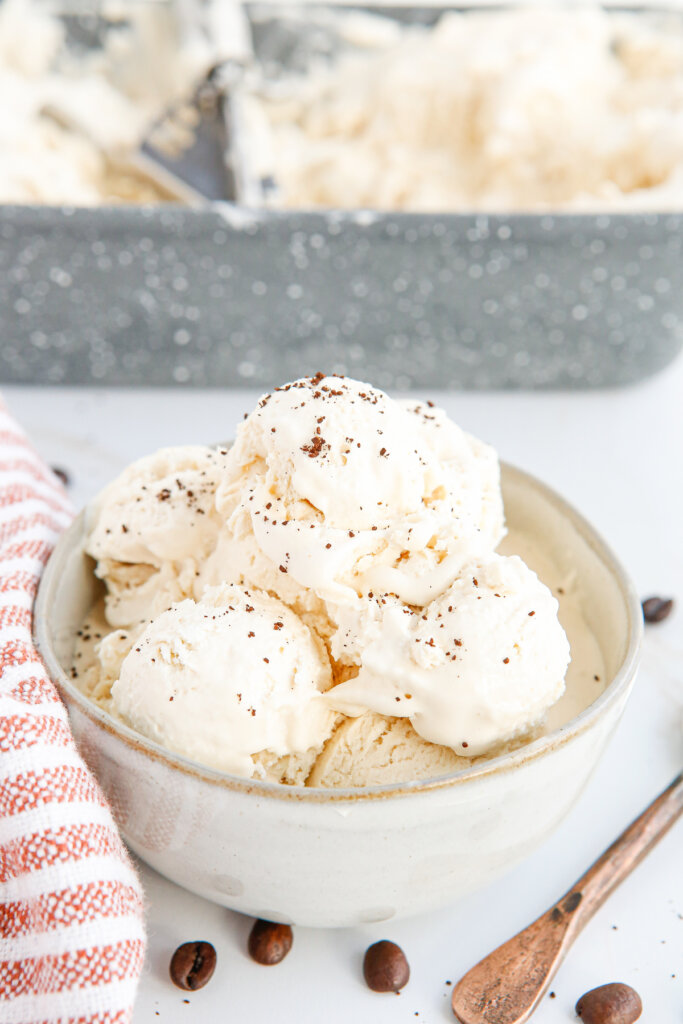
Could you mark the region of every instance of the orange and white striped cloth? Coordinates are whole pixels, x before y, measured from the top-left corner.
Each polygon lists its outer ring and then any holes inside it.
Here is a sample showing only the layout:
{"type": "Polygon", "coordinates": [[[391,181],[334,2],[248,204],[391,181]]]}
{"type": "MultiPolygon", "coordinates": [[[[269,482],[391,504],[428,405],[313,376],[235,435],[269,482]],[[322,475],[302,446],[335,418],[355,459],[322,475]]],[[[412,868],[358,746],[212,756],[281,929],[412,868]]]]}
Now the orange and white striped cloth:
{"type": "Polygon", "coordinates": [[[61,484],[43,462],[0,402],[0,1024],[126,1024],[130,1019],[145,946],[141,888],[103,795],[75,748],[64,707],[32,643],[32,607],[40,575],[60,531],[67,525],[73,514],[61,484]]]}

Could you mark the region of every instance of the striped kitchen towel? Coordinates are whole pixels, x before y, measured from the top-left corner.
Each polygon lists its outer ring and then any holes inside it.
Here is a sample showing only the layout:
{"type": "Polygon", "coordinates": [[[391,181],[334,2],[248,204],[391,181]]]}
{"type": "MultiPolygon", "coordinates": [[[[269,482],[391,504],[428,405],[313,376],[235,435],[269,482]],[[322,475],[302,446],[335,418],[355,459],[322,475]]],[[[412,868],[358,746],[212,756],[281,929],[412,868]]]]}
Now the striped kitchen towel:
{"type": "Polygon", "coordinates": [[[141,888],[102,793],[76,750],[64,707],[32,643],[32,607],[40,575],[60,531],[68,524],[73,514],[60,482],[42,462],[4,406],[0,408],[0,1024],[124,1024],[129,1021],[144,954],[144,935],[141,888]]]}

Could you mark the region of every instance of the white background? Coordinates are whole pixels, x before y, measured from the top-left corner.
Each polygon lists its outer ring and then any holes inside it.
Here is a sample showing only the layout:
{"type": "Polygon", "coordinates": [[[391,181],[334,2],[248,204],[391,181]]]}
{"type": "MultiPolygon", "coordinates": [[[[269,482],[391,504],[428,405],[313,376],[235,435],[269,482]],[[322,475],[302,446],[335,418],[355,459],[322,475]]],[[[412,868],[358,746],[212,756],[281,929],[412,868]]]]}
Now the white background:
{"type": "MultiPolygon", "coordinates": [[[[566,393],[429,393],[459,424],[495,445],[502,457],[534,473],[557,489],[603,533],[629,570],[642,597],[659,593],[678,597],[678,610],[667,622],[647,629],[641,672],[621,726],[577,806],[550,840],[533,856],[493,886],[439,912],[409,920],[336,931],[296,930],[292,952],[282,964],[268,969],[250,962],[245,951],[251,920],[190,895],[141,865],[148,902],[149,952],[136,1008],[135,1024],[206,1021],[245,1024],[327,1024],[452,1021],[447,980],[454,982],[475,962],[546,909],[681,768],[683,761],[683,443],[683,359],[654,380],[626,390],[566,393]],[[412,966],[411,982],[399,996],[371,994],[361,976],[362,954],[369,943],[387,937],[402,945],[412,966]],[[209,986],[195,994],[179,992],[168,980],[168,961],[178,943],[196,939],[211,940],[218,951],[218,968],[209,986]]],[[[48,461],[70,471],[74,501],[79,506],[131,459],[163,445],[227,439],[258,396],[254,391],[130,391],[5,388],[4,397],[48,461]]],[[[647,1024],[680,1024],[683,1019],[683,828],[679,824],[590,922],[553,982],[556,999],[545,998],[533,1019],[540,1024],[559,1024],[573,1019],[575,999],[592,986],[619,979],[635,986],[643,997],[647,1024]]]]}

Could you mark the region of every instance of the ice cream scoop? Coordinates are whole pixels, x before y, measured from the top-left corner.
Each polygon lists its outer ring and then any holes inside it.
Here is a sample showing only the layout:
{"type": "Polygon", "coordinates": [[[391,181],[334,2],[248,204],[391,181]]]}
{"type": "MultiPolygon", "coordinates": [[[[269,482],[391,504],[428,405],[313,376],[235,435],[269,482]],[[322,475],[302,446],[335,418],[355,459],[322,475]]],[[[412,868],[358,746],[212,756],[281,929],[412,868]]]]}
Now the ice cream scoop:
{"type": "Polygon", "coordinates": [[[187,598],[150,621],[120,666],[120,674],[111,691],[114,711],[139,732],[178,753],[215,768],[248,777],[258,772],[253,756],[265,751],[277,757],[301,754],[312,748],[319,751],[332,730],[337,717],[321,696],[331,683],[331,669],[324,646],[291,610],[269,595],[228,584],[208,591],[199,602],[187,598]]]}
{"type": "Polygon", "coordinates": [[[205,566],[206,580],[213,583],[225,575],[227,567],[290,601],[292,591],[305,587],[323,601],[352,601],[371,590],[389,590],[410,603],[423,605],[448,587],[465,561],[493,549],[505,532],[497,460],[493,449],[467,436],[440,411],[424,405],[396,403],[379,390],[356,380],[319,375],[293,382],[263,397],[257,408],[238,429],[236,441],[228,456],[226,474],[217,492],[216,506],[226,523],[213,558],[205,566]]]}
{"type": "Polygon", "coordinates": [[[558,603],[547,588],[519,557],[495,555],[469,564],[445,592],[425,608],[413,608],[391,596],[372,596],[363,608],[346,606],[337,610],[338,629],[332,640],[333,658],[360,665],[357,676],[340,683],[325,697],[332,707],[350,716],[369,711],[408,719],[422,738],[449,747],[462,756],[476,756],[528,730],[563,693],[565,674],[570,658],[568,641],[557,617],[558,603]]]}
{"type": "Polygon", "coordinates": [[[101,493],[89,509],[86,551],[97,561],[96,574],[105,581],[107,588],[106,614],[111,626],[126,626],[149,618],[192,593],[200,566],[215,546],[221,523],[214,504],[215,494],[225,463],[226,451],[198,445],[163,449],[133,463],[101,493]]]}

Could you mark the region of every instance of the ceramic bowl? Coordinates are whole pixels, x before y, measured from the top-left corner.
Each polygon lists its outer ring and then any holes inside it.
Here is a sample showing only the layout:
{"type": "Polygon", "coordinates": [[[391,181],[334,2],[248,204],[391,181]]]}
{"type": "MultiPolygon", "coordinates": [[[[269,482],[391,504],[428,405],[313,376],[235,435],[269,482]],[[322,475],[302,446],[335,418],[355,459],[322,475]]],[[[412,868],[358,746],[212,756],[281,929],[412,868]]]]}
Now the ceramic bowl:
{"type": "Polygon", "coordinates": [[[489,883],[536,849],[563,819],[582,791],[621,715],[635,679],[642,633],[642,616],[637,596],[619,563],[590,525],[553,491],[523,472],[505,465],[501,477],[509,530],[530,538],[559,571],[572,571],[577,579],[583,613],[597,638],[606,668],[607,685],[598,697],[571,721],[517,750],[436,779],[360,789],[307,789],[232,777],[171,753],[116,721],[80,693],[67,676],[74,636],[100,585],[93,576],[93,562],[83,554],[84,515],[79,516],[58,542],[43,576],[36,607],[36,637],[42,656],[69,710],[73,731],[84,757],[98,777],[129,847],[161,874],[201,896],[241,912],[272,920],[320,927],[349,926],[418,913],[440,906],[489,883]]]}

